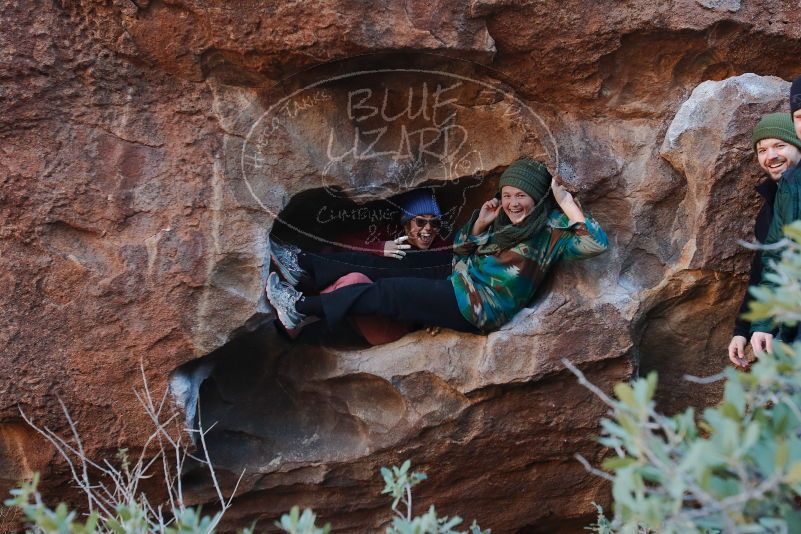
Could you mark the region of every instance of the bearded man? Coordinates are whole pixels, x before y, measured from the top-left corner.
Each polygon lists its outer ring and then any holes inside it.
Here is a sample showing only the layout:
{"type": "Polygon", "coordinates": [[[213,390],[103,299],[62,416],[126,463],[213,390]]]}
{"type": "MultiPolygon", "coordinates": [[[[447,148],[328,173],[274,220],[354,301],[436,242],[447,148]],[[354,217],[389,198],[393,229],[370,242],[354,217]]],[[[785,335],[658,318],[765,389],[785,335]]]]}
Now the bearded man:
{"type": "MultiPolygon", "coordinates": [[[[755,188],[763,201],[755,221],[754,234],[758,243],[765,243],[771,223],[774,217],[774,203],[780,180],[785,172],[795,167],[801,160],[801,141],[796,134],[791,116],[786,113],[773,113],[762,117],[754,129],[752,135],[752,145],[756,154],[758,163],[767,175],[755,188]]],[[[763,265],[762,253],[757,252],[752,261],[748,287],[742,301],[735,324],[733,335],[728,348],[729,359],[737,367],[747,367],[748,363],[745,354],[745,348],[752,325],[740,316],[748,310],[753,298],[750,293],[750,288],[760,284],[762,279],[763,265]]]]}

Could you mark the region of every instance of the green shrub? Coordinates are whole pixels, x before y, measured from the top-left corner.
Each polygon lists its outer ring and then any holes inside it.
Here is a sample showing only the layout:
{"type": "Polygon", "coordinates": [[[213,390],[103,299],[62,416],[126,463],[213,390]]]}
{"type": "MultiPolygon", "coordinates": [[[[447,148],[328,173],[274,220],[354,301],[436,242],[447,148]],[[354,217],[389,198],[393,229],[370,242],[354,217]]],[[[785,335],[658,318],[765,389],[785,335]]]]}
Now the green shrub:
{"type": "MultiPolygon", "coordinates": [[[[723,401],[697,416],[692,409],[671,417],[658,413],[653,400],[657,379],[656,374],[614,387],[615,398],[611,398],[590,384],[568,361],[564,363],[611,408],[612,416],[602,420],[601,443],[616,453],[602,464],[606,471],[591,470],[612,481],[613,515],[609,520],[600,512],[598,522],[589,529],[602,533],[638,533],[649,532],[685,534],[695,532],[753,533],[801,533],[801,359],[801,341],[791,345],[776,343],[772,354],[762,355],[746,373],[729,367],[718,379],[726,379],[723,401]]],[[[801,220],[786,228],[787,245],[771,278],[778,285],[755,292],[758,302],[753,308],[753,318],[772,318],[778,323],[793,325],[801,318],[801,220]]]]}
{"type": "Polygon", "coordinates": [[[187,534],[212,532],[218,517],[202,517],[192,508],[174,511],[174,521],[160,529],[156,529],[148,522],[146,506],[143,502],[118,503],[114,511],[114,517],[106,517],[104,521],[100,520],[102,514],[92,511],[84,521],[77,520],[77,513],[69,510],[63,502],[53,510],[46,506],[37,490],[39,479],[38,473],[31,482],[23,482],[19,488],[11,490],[12,498],[5,502],[6,506],[19,508],[28,520],[32,531],[50,534],[93,534],[103,532],[108,532],[116,534],[145,533],[157,530],[166,534],[187,534]]]}
{"type": "MultiPolygon", "coordinates": [[[[411,463],[407,459],[400,467],[382,468],[381,473],[385,483],[382,494],[389,494],[393,499],[391,508],[395,514],[391,524],[387,529],[387,534],[460,534],[460,532],[453,529],[462,523],[462,519],[458,517],[438,517],[433,504],[424,515],[414,517],[412,513],[412,495],[411,488],[426,479],[426,475],[418,472],[409,473],[411,463]],[[399,510],[398,504],[403,504],[403,510],[399,510]]],[[[474,521],[469,530],[469,534],[489,534],[490,530],[484,531],[474,521]]]]}
{"type": "MultiPolygon", "coordinates": [[[[45,505],[37,489],[39,478],[37,474],[32,481],[23,483],[19,488],[12,490],[12,498],[4,502],[7,506],[20,509],[28,520],[32,531],[47,534],[91,534],[110,532],[116,534],[145,533],[157,531],[166,534],[212,534],[223,513],[210,517],[200,515],[199,511],[191,508],[172,509],[172,519],[155,526],[148,518],[148,504],[141,499],[118,503],[112,514],[104,516],[96,511],[89,513],[85,520],[79,522],[76,512],[68,510],[65,504],[60,504],[53,510],[45,505]]],[[[439,517],[433,504],[425,514],[416,517],[412,515],[412,488],[427,477],[422,473],[409,471],[411,465],[408,459],[400,467],[382,468],[381,473],[386,485],[382,492],[394,498],[391,506],[394,516],[387,530],[387,534],[464,534],[454,529],[463,522],[459,517],[439,517]]],[[[311,509],[301,511],[296,505],[276,523],[277,527],[290,534],[329,534],[331,526],[316,527],[316,517],[311,509]]],[[[490,534],[490,530],[483,531],[474,521],[469,530],[469,534],[490,534]]],[[[253,534],[252,529],[244,529],[241,534],[253,534]]]]}

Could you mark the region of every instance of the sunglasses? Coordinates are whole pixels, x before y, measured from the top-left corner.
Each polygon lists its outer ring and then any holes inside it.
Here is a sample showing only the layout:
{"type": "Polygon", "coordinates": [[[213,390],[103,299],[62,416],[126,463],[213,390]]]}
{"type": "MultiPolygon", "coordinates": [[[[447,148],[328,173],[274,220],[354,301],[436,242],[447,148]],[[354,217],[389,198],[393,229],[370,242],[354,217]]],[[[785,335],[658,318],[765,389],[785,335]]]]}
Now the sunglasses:
{"type": "Polygon", "coordinates": [[[438,229],[442,227],[442,220],[438,218],[432,218],[414,217],[412,220],[418,228],[424,228],[428,223],[432,229],[438,229]]]}

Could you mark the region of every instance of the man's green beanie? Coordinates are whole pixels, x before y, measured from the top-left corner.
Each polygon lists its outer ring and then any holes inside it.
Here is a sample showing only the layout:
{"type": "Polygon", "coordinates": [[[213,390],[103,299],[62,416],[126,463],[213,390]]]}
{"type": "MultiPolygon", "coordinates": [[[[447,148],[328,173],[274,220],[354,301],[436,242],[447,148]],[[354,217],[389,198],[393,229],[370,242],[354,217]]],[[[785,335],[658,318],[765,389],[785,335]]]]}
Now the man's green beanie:
{"type": "Polygon", "coordinates": [[[791,144],[801,150],[801,141],[796,135],[791,114],[778,112],[763,116],[754,129],[752,135],[752,145],[756,151],[756,144],[763,139],[779,139],[791,144]]]}
{"type": "Polygon", "coordinates": [[[527,159],[521,159],[512,163],[502,174],[499,181],[499,191],[505,186],[512,186],[524,191],[537,201],[541,200],[548,192],[551,184],[552,177],[545,165],[538,161],[527,159]]]}

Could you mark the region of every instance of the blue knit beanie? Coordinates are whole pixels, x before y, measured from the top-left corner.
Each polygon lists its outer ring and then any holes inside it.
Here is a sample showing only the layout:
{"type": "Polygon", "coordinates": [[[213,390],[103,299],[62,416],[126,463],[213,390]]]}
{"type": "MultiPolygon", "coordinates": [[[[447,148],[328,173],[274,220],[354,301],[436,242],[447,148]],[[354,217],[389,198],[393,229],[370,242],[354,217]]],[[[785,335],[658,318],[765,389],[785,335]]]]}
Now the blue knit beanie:
{"type": "Polygon", "coordinates": [[[430,214],[441,218],[441,212],[432,189],[427,188],[417,189],[399,195],[392,200],[397,203],[401,210],[401,217],[400,222],[402,224],[419,215],[430,214]]]}

